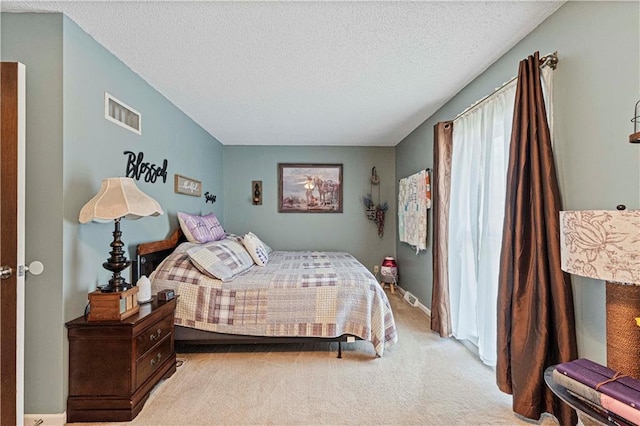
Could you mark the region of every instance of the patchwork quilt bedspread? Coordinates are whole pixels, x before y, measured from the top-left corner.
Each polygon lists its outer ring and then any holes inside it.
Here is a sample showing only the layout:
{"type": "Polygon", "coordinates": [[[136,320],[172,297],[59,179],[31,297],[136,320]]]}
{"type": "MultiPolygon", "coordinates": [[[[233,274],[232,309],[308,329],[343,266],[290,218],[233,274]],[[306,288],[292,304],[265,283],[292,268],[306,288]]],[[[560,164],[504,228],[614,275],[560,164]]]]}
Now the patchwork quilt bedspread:
{"type": "Polygon", "coordinates": [[[275,251],[270,254],[268,264],[263,267],[255,265],[247,271],[229,281],[223,282],[202,273],[194,267],[186,251],[196,244],[183,242],[150,276],[153,293],[163,289],[172,289],[180,296],[177,304],[175,324],[188,327],[222,333],[261,336],[296,337],[336,337],[346,334],[354,335],[372,343],[377,354],[381,357],[385,349],[397,342],[397,333],[393,315],[386,295],[374,276],[350,254],[342,252],[299,252],[275,251]]]}

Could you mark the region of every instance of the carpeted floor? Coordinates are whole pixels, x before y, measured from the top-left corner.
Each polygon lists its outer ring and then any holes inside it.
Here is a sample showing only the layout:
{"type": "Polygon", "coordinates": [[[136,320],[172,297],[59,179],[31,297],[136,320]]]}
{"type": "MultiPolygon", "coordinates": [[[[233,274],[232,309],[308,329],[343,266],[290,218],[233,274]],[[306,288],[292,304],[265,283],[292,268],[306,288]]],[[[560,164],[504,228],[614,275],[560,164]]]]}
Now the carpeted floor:
{"type": "Polygon", "coordinates": [[[429,318],[420,310],[409,305],[397,294],[389,294],[398,329],[399,342],[385,352],[383,358],[376,358],[371,343],[357,342],[343,345],[343,359],[337,359],[337,344],[258,345],[178,348],[178,359],[183,361],[175,374],[157,386],[141,412],[130,425],[439,425],[523,425],[530,424],[557,425],[554,418],[546,416],[540,424],[523,421],[511,411],[511,397],[498,391],[493,370],[485,366],[469,351],[454,339],[442,339],[429,330],[429,318]]]}

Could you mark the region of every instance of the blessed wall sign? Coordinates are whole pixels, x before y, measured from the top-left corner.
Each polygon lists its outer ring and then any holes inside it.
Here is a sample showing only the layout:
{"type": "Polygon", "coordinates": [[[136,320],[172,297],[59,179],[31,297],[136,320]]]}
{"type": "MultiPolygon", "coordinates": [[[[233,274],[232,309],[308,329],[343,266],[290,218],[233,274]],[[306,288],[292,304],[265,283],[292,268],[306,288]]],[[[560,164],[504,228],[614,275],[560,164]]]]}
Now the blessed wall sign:
{"type": "Polygon", "coordinates": [[[161,166],[155,164],[150,162],[145,162],[143,152],[135,153],[131,151],[124,151],[124,155],[127,155],[126,173],[126,177],[132,178],[136,180],[144,179],[145,182],[155,183],[158,178],[161,177],[163,183],[166,183],[167,175],[168,160],[164,159],[161,166]]]}

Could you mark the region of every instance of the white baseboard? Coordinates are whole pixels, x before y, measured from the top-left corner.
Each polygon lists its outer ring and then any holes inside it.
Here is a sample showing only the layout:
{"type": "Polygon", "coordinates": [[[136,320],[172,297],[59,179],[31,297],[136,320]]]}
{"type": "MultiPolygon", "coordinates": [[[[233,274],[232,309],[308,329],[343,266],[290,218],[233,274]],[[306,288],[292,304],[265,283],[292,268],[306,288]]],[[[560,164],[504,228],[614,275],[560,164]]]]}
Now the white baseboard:
{"type": "MultiPolygon", "coordinates": [[[[418,308],[430,317],[431,316],[431,312],[429,308],[428,308],[418,300],[418,303],[416,307],[418,308]]],[[[396,285],[396,287],[400,292],[403,297],[405,295],[403,294],[407,291],[398,285],[396,285]]]]}
{"type": "Polygon", "coordinates": [[[55,414],[24,414],[24,426],[64,426],[66,423],[66,412],[55,414]]]}
{"type": "Polygon", "coordinates": [[[417,307],[424,312],[427,316],[431,317],[431,313],[430,309],[426,307],[426,306],[419,302],[417,307]]]}

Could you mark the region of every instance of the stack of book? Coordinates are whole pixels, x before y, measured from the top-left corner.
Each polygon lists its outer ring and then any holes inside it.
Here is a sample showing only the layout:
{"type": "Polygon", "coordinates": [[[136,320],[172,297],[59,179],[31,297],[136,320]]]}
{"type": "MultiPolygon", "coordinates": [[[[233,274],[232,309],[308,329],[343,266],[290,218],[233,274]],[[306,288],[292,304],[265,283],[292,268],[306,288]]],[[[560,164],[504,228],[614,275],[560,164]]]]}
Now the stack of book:
{"type": "Polygon", "coordinates": [[[614,423],[622,425],[640,425],[640,380],[627,376],[587,359],[579,359],[569,362],[558,364],[553,372],[553,379],[575,396],[589,405],[594,409],[610,419],[614,423]]]}

